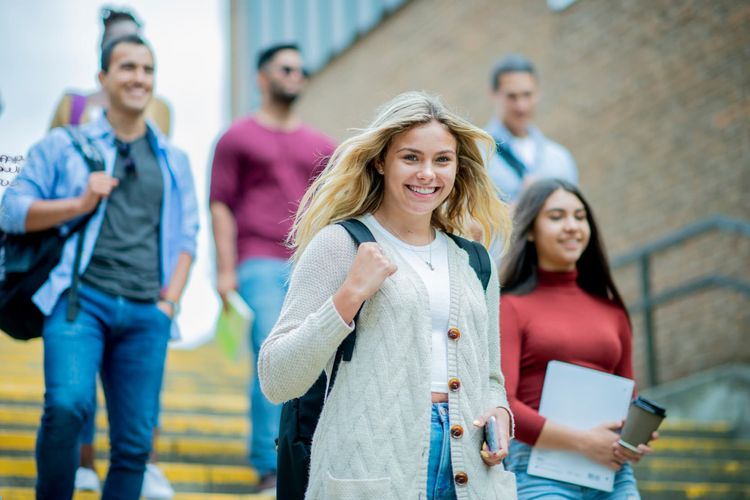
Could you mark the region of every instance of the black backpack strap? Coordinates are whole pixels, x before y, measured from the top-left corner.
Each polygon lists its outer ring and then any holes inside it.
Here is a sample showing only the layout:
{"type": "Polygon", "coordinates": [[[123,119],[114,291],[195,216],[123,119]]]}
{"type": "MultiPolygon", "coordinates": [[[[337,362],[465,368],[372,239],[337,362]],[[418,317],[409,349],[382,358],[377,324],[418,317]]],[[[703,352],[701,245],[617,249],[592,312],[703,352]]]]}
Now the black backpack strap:
{"type": "Polygon", "coordinates": [[[472,241],[450,233],[446,233],[459,247],[466,251],[469,257],[469,262],[476,274],[482,284],[484,290],[486,291],[491,277],[491,265],[489,256],[485,248],[480,243],[472,241]]]}
{"type": "Polygon", "coordinates": [[[74,147],[85,160],[90,171],[105,171],[105,164],[103,156],[100,151],[92,141],[80,131],[79,127],[69,125],[64,127],[71,140],[71,143],[74,147]]]}
{"type": "MultiPolygon", "coordinates": [[[[79,277],[79,272],[85,233],[85,227],[98,209],[98,205],[80,221],[75,224],[68,233],[67,237],[71,236],[77,232],[81,231],[76,245],[72,273],[72,279],[68,297],[68,308],[66,317],[68,321],[73,321],[76,317],[79,310],[78,292],[80,275],[79,277]]],[[[101,171],[105,170],[103,157],[97,147],[76,127],[66,125],[65,130],[69,136],[72,144],[85,161],[88,167],[90,172],[101,171]]]]}
{"type": "Polygon", "coordinates": [[[505,143],[496,139],[495,141],[496,151],[501,158],[507,163],[520,179],[523,179],[528,169],[524,163],[515,156],[515,155],[505,143]]]}
{"type": "MultiPolygon", "coordinates": [[[[376,241],[368,227],[363,223],[356,219],[347,219],[337,223],[346,229],[351,237],[358,246],[363,243],[376,241]]],[[[351,361],[353,354],[356,338],[356,328],[344,339],[337,352],[334,364],[334,372],[341,360],[346,361],[351,361]]],[[[354,317],[355,325],[361,308],[354,317]]]]}

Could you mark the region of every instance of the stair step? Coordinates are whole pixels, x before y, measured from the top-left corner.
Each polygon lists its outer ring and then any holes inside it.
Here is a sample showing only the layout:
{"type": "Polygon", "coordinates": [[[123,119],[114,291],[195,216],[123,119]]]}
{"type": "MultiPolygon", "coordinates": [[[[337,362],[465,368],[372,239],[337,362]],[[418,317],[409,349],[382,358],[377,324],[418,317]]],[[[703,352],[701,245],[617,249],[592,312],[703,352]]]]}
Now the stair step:
{"type": "Polygon", "coordinates": [[[750,496],[750,485],[741,485],[726,483],[683,482],[679,481],[672,482],[638,481],[638,488],[644,500],[698,500],[702,499],[709,500],[747,500],[750,496]]]}
{"type": "Polygon", "coordinates": [[[634,467],[635,474],[638,480],[679,481],[689,478],[693,481],[702,482],[727,482],[740,484],[745,483],[750,484],[750,461],[744,461],[728,459],[679,459],[651,456],[646,458],[634,467]]]}
{"type": "MultiPolygon", "coordinates": [[[[249,356],[242,356],[237,361],[229,360],[215,343],[210,342],[193,349],[185,349],[169,348],[167,361],[170,366],[192,372],[222,372],[236,374],[249,373],[249,356]],[[206,363],[208,359],[212,363],[206,363]]],[[[3,351],[9,354],[7,358],[9,363],[23,363],[41,366],[43,358],[43,343],[39,340],[28,342],[17,342],[2,334],[0,341],[3,351]]]]}
{"type": "MultiPolygon", "coordinates": [[[[191,351],[169,349],[162,399],[162,431],[157,446],[161,466],[177,491],[175,500],[270,500],[270,497],[248,494],[258,475],[247,465],[248,405],[247,391],[250,369],[247,357],[236,363],[227,360],[215,344],[208,344],[191,351]]],[[[652,443],[655,452],[634,468],[643,500],[750,499],[750,442],[736,440],[734,430],[729,423],[682,421],[671,418],[665,421],[660,429],[661,439],[652,443]]],[[[17,343],[0,334],[0,500],[32,500],[35,477],[34,449],[44,393],[43,372],[43,346],[41,342],[17,343]]],[[[106,414],[100,389],[96,442],[98,471],[106,472],[108,456],[106,414]]],[[[77,493],[74,500],[91,500],[100,498],[96,493],[77,493]]]]}
{"type": "MultiPolygon", "coordinates": [[[[209,435],[214,436],[231,436],[240,438],[248,435],[249,427],[249,420],[243,416],[230,416],[214,415],[206,413],[178,413],[162,412],[160,416],[160,427],[165,434],[209,435]]],[[[36,429],[40,423],[41,411],[40,406],[10,405],[0,404],[0,427],[19,429],[36,429]]],[[[107,416],[105,411],[97,412],[96,424],[98,429],[105,429],[107,425],[107,416]]]]}
{"type": "Polygon", "coordinates": [[[662,438],[671,437],[683,437],[730,438],[734,436],[736,430],[730,422],[724,421],[717,421],[705,422],[690,420],[667,420],[660,426],[659,431],[662,438]]]}
{"type": "MultiPolygon", "coordinates": [[[[170,373],[168,367],[165,376],[163,391],[177,394],[184,393],[213,394],[246,396],[249,379],[245,378],[236,380],[215,373],[213,379],[202,375],[191,376],[170,373]]],[[[7,391],[24,394],[24,398],[32,398],[36,400],[41,400],[44,390],[43,375],[40,373],[32,377],[21,377],[17,374],[25,372],[12,372],[0,368],[0,395],[7,391]]]]}
{"type": "Polygon", "coordinates": [[[699,458],[722,458],[740,460],[750,460],[750,441],[729,439],[666,437],[650,443],[654,451],[649,458],[662,457],[699,458]]]}
{"type": "MultiPolygon", "coordinates": [[[[161,433],[157,443],[157,451],[160,459],[169,462],[179,462],[236,465],[241,466],[247,464],[247,446],[245,438],[221,438],[178,436],[161,433]]],[[[33,457],[36,438],[36,430],[16,430],[0,429],[0,454],[6,456],[13,455],[28,458],[33,457]]],[[[105,433],[100,433],[96,436],[95,443],[96,448],[101,455],[105,457],[109,446],[108,440],[105,433]]]]}
{"type": "MultiPolygon", "coordinates": [[[[274,500],[275,497],[266,495],[254,494],[231,494],[209,493],[199,492],[195,493],[191,492],[177,492],[172,500],[274,500]]],[[[29,487],[25,488],[6,488],[0,487],[0,498],[3,500],[34,500],[35,496],[33,488],[29,487]]],[[[99,500],[99,493],[87,492],[76,492],[73,500],[99,500]]]]}
{"type": "MultiPolygon", "coordinates": [[[[247,397],[239,392],[223,394],[214,392],[210,393],[201,393],[196,391],[182,392],[176,392],[164,391],[161,397],[162,411],[207,412],[228,415],[247,415],[249,410],[247,397]]],[[[0,386],[0,404],[12,404],[32,406],[36,405],[40,406],[43,402],[43,387],[32,389],[30,388],[3,382],[0,386]]],[[[100,407],[104,406],[104,396],[100,393],[98,399],[100,407]]]]}
{"type": "MultiPolygon", "coordinates": [[[[191,491],[231,493],[248,492],[258,481],[258,475],[253,469],[247,466],[191,464],[180,463],[160,462],[159,466],[177,491],[191,491]]],[[[33,487],[36,476],[36,464],[33,458],[10,458],[0,457],[0,484],[11,482],[12,486],[33,487]]],[[[104,460],[96,460],[97,471],[104,472],[108,467],[108,462],[104,460]]]]}

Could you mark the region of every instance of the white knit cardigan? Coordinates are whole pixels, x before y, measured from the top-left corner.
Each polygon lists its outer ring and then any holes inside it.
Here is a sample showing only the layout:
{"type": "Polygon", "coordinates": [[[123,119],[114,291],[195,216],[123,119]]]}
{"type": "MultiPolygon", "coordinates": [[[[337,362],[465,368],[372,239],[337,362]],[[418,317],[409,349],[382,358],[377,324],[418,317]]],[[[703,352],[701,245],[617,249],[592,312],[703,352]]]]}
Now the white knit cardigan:
{"type": "MultiPolygon", "coordinates": [[[[385,254],[399,268],[365,304],[358,319],[356,345],[351,362],[341,362],[335,383],[326,401],[313,439],[310,476],[306,500],[402,499],[425,499],[431,416],[431,325],[428,294],[419,276],[387,241],[378,241],[385,254]]],[[[516,499],[515,476],[499,466],[487,467],[480,458],[483,430],[472,425],[472,421],[493,407],[508,407],[500,365],[499,316],[499,289],[495,265],[486,294],[468,261],[468,255],[449,239],[448,259],[450,282],[449,326],[460,330],[460,338],[447,341],[448,376],[460,379],[460,389],[449,393],[449,418],[451,425],[461,425],[464,435],[450,440],[453,473],[465,472],[469,481],[464,485],[456,485],[457,499],[497,500],[516,499]]],[[[263,392],[272,402],[282,402],[305,394],[324,369],[330,376],[337,347],[350,332],[333,305],[332,296],[343,283],[356,255],[356,246],[344,228],[334,224],[321,230],[308,245],[295,267],[280,318],[261,349],[258,360],[259,379],[263,392]]]]}

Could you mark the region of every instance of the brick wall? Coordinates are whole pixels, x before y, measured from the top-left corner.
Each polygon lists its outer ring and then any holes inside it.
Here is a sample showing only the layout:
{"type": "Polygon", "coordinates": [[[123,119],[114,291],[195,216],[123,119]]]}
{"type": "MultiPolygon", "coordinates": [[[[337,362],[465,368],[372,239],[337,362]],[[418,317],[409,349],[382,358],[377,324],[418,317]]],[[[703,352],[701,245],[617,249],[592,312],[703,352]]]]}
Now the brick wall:
{"type": "MultiPolygon", "coordinates": [[[[582,184],[600,222],[610,254],[619,254],[715,212],[750,220],[750,69],[750,2],[729,0],[634,0],[627,2],[580,0],[562,13],[552,13],[543,0],[412,0],[313,78],[299,108],[306,119],[337,138],[346,137],[348,128],[366,125],[377,106],[399,92],[418,88],[441,94],[448,104],[481,126],[492,114],[487,96],[489,67],[505,52],[523,52],[535,61],[541,73],[542,95],[537,122],[546,134],[570,148],[579,165],[582,184]]],[[[750,361],[750,301],[735,292],[713,289],[661,308],[656,314],[660,371],[665,381],[725,362],[750,361]]],[[[656,292],[711,271],[750,279],[750,243],[747,238],[712,233],[654,258],[653,286],[656,292]]],[[[616,277],[628,301],[637,300],[637,269],[632,266],[617,270],[616,277]]],[[[640,315],[633,316],[639,382],[644,383],[643,343],[640,315]]]]}

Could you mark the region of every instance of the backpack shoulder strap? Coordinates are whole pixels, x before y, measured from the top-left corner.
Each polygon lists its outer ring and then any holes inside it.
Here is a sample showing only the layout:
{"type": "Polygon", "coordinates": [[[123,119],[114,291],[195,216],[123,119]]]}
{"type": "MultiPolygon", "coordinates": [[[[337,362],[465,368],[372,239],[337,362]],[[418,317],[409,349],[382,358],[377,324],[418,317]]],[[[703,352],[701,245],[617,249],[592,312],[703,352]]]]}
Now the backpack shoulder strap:
{"type": "MultiPolygon", "coordinates": [[[[338,222],[349,234],[357,246],[367,242],[375,242],[376,240],[367,226],[357,219],[347,219],[338,222]]],[[[356,328],[344,339],[337,352],[334,364],[334,373],[341,361],[351,361],[353,354],[356,338],[356,328]]],[[[359,315],[359,310],[354,319],[355,325],[359,315]]]]}
{"type": "Polygon", "coordinates": [[[105,171],[105,165],[102,153],[96,145],[76,126],[66,125],[64,129],[70,138],[71,142],[74,147],[84,159],[90,171],[105,171]]]}
{"type": "Polygon", "coordinates": [[[363,243],[370,242],[376,242],[376,240],[367,226],[357,219],[345,219],[336,223],[344,227],[358,246],[363,243]]]}
{"type": "Polygon", "coordinates": [[[524,163],[516,157],[516,156],[506,144],[496,139],[495,143],[496,147],[496,151],[501,158],[506,162],[520,179],[523,179],[528,169],[524,163]]]}
{"type": "MultiPolygon", "coordinates": [[[[74,225],[72,229],[68,232],[67,237],[71,236],[79,231],[82,231],[77,240],[74,257],[71,284],[69,289],[67,317],[68,321],[73,321],[77,315],[79,308],[78,296],[79,272],[83,249],[84,235],[86,226],[98,209],[99,203],[93,210],[74,225]]],[[[78,127],[68,125],[64,127],[71,140],[72,144],[85,160],[90,172],[101,171],[105,170],[103,157],[98,148],[82,133],[78,127]]]]}
{"type": "Polygon", "coordinates": [[[486,250],[480,243],[472,241],[450,233],[446,233],[459,247],[466,251],[469,257],[469,262],[476,274],[482,284],[484,290],[486,291],[491,277],[491,265],[489,256],[486,250]]]}

